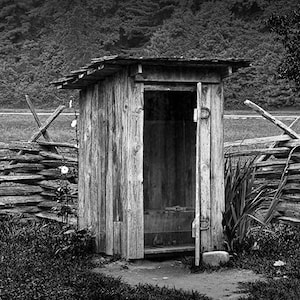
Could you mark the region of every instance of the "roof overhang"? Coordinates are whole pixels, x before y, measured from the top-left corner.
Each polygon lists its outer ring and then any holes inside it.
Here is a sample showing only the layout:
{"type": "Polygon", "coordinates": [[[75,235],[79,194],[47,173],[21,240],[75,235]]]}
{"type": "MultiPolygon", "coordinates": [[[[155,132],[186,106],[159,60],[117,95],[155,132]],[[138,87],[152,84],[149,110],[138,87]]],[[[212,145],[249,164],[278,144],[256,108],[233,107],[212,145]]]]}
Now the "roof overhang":
{"type": "Polygon", "coordinates": [[[58,89],[82,89],[89,85],[90,85],[102,80],[128,66],[160,66],[176,68],[186,68],[190,67],[195,68],[208,68],[216,70],[221,73],[222,77],[225,77],[236,71],[240,68],[249,67],[251,61],[243,59],[206,59],[194,58],[172,57],[142,57],[124,56],[115,55],[111,56],[106,56],[92,59],[91,63],[79,69],[74,71],[62,78],[52,82],[58,89]]]}

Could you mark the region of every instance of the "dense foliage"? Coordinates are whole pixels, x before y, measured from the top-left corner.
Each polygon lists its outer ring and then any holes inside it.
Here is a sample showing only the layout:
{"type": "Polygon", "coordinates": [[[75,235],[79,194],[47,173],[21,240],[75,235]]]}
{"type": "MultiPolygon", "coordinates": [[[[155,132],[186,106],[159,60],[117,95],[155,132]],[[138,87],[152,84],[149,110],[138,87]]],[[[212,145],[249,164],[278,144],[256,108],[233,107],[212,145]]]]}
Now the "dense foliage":
{"type": "Polygon", "coordinates": [[[297,7],[298,1],[270,0],[250,0],[246,1],[236,0],[161,0],[143,1],[131,0],[72,0],[0,0],[0,103],[2,107],[15,107],[24,105],[24,94],[29,94],[39,107],[53,106],[60,102],[67,103],[71,94],[64,92],[58,92],[48,83],[62,75],[87,63],[91,58],[109,54],[123,53],[160,56],[171,55],[227,58],[231,57],[252,59],[252,66],[236,74],[227,82],[225,95],[227,107],[236,108],[242,107],[243,101],[248,98],[267,107],[288,106],[299,102],[299,95],[293,89],[292,84],[277,75],[277,69],[285,54],[285,49],[280,40],[275,38],[276,34],[269,31],[266,21],[273,15],[286,14],[297,7]]]}
{"type": "Polygon", "coordinates": [[[274,15],[269,19],[269,24],[272,30],[278,34],[286,50],[284,60],[279,67],[279,71],[282,76],[294,81],[296,84],[296,88],[300,89],[300,9],[294,10],[290,13],[282,16],[274,15]]]}

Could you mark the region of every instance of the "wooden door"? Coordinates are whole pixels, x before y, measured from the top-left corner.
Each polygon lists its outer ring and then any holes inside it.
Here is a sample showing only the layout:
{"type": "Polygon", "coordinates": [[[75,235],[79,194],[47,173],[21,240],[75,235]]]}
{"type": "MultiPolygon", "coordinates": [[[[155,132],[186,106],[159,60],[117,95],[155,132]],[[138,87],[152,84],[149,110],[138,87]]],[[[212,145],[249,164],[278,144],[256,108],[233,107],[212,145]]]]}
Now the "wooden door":
{"type": "Polygon", "coordinates": [[[195,215],[195,220],[193,224],[195,237],[195,265],[198,266],[200,262],[201,253],[206,251],[219,250],[223,247],[222,211],[223,213],[225,205],[224,196],[224,174],[223,151],[223,93],[221,84],[205,84],[197,83],[197,111],[196,118],[197,122],[196,143],[196,192],[195,215]]]}

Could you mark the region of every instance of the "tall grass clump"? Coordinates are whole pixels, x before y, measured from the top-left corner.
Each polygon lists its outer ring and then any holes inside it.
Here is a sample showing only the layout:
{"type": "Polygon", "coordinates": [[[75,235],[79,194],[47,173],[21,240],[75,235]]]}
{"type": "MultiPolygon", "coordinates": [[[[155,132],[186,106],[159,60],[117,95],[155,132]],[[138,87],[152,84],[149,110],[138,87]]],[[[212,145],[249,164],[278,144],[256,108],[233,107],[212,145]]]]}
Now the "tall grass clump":
{"type": "Polygon", "coordinates": [[[233,251],[237,247],[241,245],[253,223],[264,225],[262,221],[256,216],[264,201],[267,191],[263,185],[255,186],[255,176],[254,159],[243,161],[240,159],[236,161],[232,161],[230,158],[225,161],[225,211],[223,214],[223,223],[226,240],[226,245],[229,251],[233,251]]]}

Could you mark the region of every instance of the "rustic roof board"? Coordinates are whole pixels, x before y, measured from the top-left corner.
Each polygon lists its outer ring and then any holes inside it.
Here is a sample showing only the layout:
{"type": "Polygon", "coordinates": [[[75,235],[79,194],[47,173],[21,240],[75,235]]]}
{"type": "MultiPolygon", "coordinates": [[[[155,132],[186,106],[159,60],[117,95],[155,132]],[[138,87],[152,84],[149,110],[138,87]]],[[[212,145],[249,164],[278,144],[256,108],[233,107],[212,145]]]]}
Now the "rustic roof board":
{"type": "Polygon", "coordinates": [[[141,57],[127,56],[114,55],[110,56],[105,56],[98,58],[91,59],[91,63],[77,70],[72,71],[71,73],[62,78],[52,82],[55,85],[59,88],[68,89],[80,89],[94,82],[105,79],[104,78],[117,72],[123,67],[138,64],[157,66],[176,67],[199,67],[222,68],[226,68],[231,67],[233,72],[237,71],[238,68],[247,67],[250,65],[250,61],[242,59],[219,59],[172,57],[141,57]]]}

